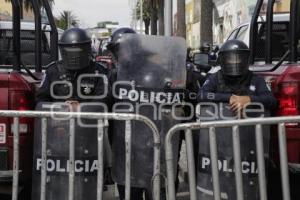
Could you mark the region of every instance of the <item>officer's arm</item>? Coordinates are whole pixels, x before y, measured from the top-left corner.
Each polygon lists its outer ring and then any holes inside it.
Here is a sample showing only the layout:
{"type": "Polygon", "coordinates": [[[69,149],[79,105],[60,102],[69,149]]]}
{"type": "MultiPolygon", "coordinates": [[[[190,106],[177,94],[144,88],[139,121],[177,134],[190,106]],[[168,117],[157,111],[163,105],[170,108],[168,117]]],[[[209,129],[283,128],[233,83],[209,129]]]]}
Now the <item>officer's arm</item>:
{"type": "Polygon", "coordinates": [[[268,88],[266,83],[264,79],[262,77],[258,77],[257,81],[255,82],[256,90],[256,94],[254,95],[250,95],[251,101],[252,102],[262,103],[263,104],[265,108],[269,109],[273,109],[277,107],[277,101],[271,92],[268,88]]]}
{"type": "Polygon", "coordinates": [[[229,102],[230,98],[232,94],[217,92],[217,86],[218,82],[217,73],[211,75],[200,89],[198,93],[197,98],[199,102],[229,102]]]}
{"type": "Polygon", "coordinates": [[[50,91],[51,83],[49,73],[47,70],[46,72],[41,83],[41,85],[36,94],[36,101],[39,102],[51,102],[52,100],[51,94],[50,91]]]}

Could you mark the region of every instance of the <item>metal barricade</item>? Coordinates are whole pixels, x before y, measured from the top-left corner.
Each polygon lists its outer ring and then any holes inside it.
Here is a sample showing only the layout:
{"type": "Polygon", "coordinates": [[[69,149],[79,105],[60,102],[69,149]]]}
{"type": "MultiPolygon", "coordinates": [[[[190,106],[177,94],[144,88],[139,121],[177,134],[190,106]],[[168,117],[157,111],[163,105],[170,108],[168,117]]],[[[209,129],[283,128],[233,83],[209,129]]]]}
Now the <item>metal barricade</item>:
{"type": "Polygon", "coordinates": [[[154,151],[153,194],[155,200],[159,200],[160,198],[160,136],[157,128],[151,120],[144,116],[133,114],[104,113],[62,112],[27,111],[6,111],[2,110],[0,113],[0,117],[13,117],[14,125],[13,131],[14,135],[13,156],[13,185],[12,200],[18,200],[19,172],[19,124],[20,126],[19,117],[38,118],[42,118],[42,142],[41,175],[41,200],[46,200],[46,195],[47,157],[47,119],[53,116],[58,117],[66,117],[70,118],[69,157],[69,168],[70,166],[69,175],[69,200],[73,200],[74,196],[75,160],[75,118],[94,119],[98,119],[98,164],[97,187],[97,200],[101,200],[102,198],[104,181],[103,173],[104,167],[103,154],[104,120],[118,120],[126,122],[125,132],[126,152],[126,163],[125,192],[126,200],[130,200],[130,173],[131,167],[130,163],[131,159],[131,121],[136,120],[144,123],[152,130],[154,139],[154,151]]]}
{"type": "MultiPolygon", "coordinates": [[[[209,129],[209,141],[213,189],[214,200],[221,200],[221,196],[218,163],[218,158],[216,134],[215,128],[225,128],[232,127],[233,154],[234,162],[235,163],[241,163],[240,142],[240,138],[239,127],[244,126],[255,125],[256,148],[257,154],[259,189],[259,195],[261,200],[267,200],[267,186],[264,156],[263,137],[262,125],[278,125],[278,133],[280,162],[281,182],[283,200],[290,200],[290,189],[288,165],[285,123],[296,123],[300,122],[300,116],[293,117],[258,118],[238,120],[217,121],[190,123],[179,124],[173,127],[168,133],[166,137],[165,148],[167,171],[168,191],[168,200],[176,200],[175,182],[173,161],[174,157],[172,150],[172,145],[171,140],[174,135],[180,131],[185,130],[187,154],[189,184],[190,200],[197,200],[196,187],[196,176],[192,137],[192,130],[201,129],[209,129]]],[[[243,187],[242,166],[240,165],[234,165],[235,180],[236,184],[236,193],[237,199],[242,200],[244,199],[243,192],[243,187]]]]}

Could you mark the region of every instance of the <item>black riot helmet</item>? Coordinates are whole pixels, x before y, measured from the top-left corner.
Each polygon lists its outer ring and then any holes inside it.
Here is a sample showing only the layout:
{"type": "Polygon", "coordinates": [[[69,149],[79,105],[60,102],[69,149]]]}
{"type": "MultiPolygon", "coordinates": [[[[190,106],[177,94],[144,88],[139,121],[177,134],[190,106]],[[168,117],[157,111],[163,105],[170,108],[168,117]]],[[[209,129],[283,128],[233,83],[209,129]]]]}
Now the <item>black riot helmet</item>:
{"type": "Polygon", "coordinates": [[[61,37],[58,44],[60,49],[63,61],[64,67],[68,70],[80,70],[89,66],[90,59],[91,53],[91,40],[89,36],[87,34],[85,30],[78,28],[72,28],[67,30],[66,30],[61,37]]]}
{"type": "Polygon", "coordinates": [[[200,48],[200,52],[205,54],[209,54],[210,50],[210,46],[208,42],[207,44],[206,42],[202,44],[200,48]]]}
{"type": "Polygon", "coordinates": [[[249,70],[249,61],[250,51],[247,45],[243,42],[239,40],[230,40],[226,42],[225,42],[219,51],[219,57],[218,57],[222,72],[224,76],[237,77],[243,76],[248,74],[249,70]]]}
{"type": "Polygon", "coordinates": [[[133,29],[125,27],[124,28],[120,28],[115,30],[112,34],[110,38],[110,40],[107,46],[107,49],[113,53],[114,54],[116,54],[117,49],[119,41],[122,36],[122,35],[127,34],[136,34],[136,33],[133,29]]]}

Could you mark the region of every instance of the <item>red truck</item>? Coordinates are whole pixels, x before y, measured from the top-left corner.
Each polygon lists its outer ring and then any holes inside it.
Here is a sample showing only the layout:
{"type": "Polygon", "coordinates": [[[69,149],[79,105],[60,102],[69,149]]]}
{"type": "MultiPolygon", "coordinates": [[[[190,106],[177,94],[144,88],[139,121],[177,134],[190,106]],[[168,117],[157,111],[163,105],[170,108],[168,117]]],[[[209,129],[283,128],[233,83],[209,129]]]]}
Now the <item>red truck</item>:
{"type": "MultiPolygon", "coordinates": [[[[42,67],[53,61],[57,60],[58,56],[57,44],[58,36],[58,32],[54,22],[50,6],[47,0],[43,0],[42,2],[47,14],[50,26],[44,24],[42,28],[39,1],[32,1],[33,10],[35,15],[35,23],[31,23],[21,22],[20,13],[21,6],[18,0],[12,0],[13,16],[12,22],[0,22],[0,110],[33,110],[35,105],[35,100],[34,100],[36,88],[39,84],[42,73],[42,67]]],[[[33,140],[33,119],[21,118],[20,123],[20,191],[22,198],[27,199],[31,191],[31,180],[33,140]]],[[[12,128],[12,119],[6,118],[0,118],[0,199],[2,199],[1,194],[10,194],[12,182],[13,139],[12,128]]]]}
{"type": "MultiPolygon", "coordinates": [[[[291,0],[290,13],[275,14],[273,11],[275,1],[271,0],[267,1],[267,12],[262,14],[261,10],[264,0],[258,0],[251,22],[242,24],[234,29],[226,40],[235,39],[241,40],[250,46],[251,54],[251,69],[264,77],[272,90],[278,101],[279,106],[277,110],[273,111],[273,116],[293,116],[300,115],[300,42],[300,2],[297,0],[291,0]]],[[[300,123],[287,124],[287,143],[288,159],[291,175],[292,187],[294,187],[294,191],[299,198],[300,176],[300,123]]],[[[278,143],[276,129],[272,133],[273,138],[271,144],[271,150],[273,159],[276,163],[278,160],[278,143]]]]}
{"type": "MultiPolygon", "coordinates": [[[[274,1],[268,1],[268,7],[265,22],[258,22],[258,17],[264,0],[259,0],[257,4],[253,18],[250,27],[250,40],[251,60],[254,70],[263,75],[271,87],[274,94],[278,100],[279,105],[278,110],[274,111],[274,116],[283,116],[300,115],[300,94],[300,67],[299,60],[300,56],[299,52],[300,26],[299,22],[300,12],[300,2],[296,0],[291,0],[291,9],[287,19],[288,20],[274,21],[273,6],[274,8],[274,1]]],[[[289,163],[290,163],[292,167],[300,168],[300,124],[287,124],[287,139],[289,163]]]]}

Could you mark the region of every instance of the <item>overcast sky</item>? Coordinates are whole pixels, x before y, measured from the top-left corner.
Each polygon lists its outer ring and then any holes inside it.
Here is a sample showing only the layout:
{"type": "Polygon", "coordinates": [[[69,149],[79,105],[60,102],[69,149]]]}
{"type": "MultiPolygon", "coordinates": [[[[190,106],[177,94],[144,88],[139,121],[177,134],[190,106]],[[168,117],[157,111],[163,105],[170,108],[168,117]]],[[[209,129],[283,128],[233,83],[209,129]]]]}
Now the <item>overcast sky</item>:
{"type": "Polygon", "coordinates": [[[115,21],[119,22],[121,26],[130,26],[130,12],[128,0],[54,0],[55,4],[54,5],[54,15],[59,17],[59,13],[65,10],[73,11],[71,12],[76,15],[80,21],[81,26],[88,27],[96,27],[97,22],[104,21],[115,21]]]}

